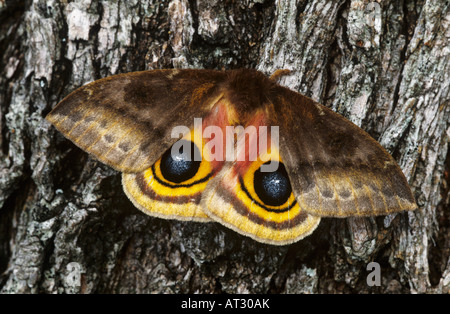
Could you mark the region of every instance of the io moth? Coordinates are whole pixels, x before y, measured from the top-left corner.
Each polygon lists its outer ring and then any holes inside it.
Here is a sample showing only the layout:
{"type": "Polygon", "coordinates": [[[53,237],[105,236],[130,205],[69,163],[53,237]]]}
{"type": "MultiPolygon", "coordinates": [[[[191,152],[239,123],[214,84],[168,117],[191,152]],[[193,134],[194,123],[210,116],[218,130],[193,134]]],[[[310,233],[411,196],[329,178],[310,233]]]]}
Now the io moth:
{"type": "Polygon", "coordinates": [[[63,135],[102,162],[121,172],[124,191],[132,203],[146,214],[162,218],[207,222],[214,221],[263,243],[283,245],[295,242],[312,233],[323,217],[337,217],[383,215],[405,210],[414,210],[417,206],[404,175],[395,161],[383,147],[363,130],[333,111],[305,96],[279,85],[273,77],[269,78],[259,71],[246,69],[224,71],[193,69],[169,69],[135,72],[116,75],[92,82],[74,91],[61,101],[46,117],[63,135]],[[270,165],[273,169],[269,171],[263,170],[270,165]],[[227,143],[228,147],[221,147],[220,143],[227,143]]]}

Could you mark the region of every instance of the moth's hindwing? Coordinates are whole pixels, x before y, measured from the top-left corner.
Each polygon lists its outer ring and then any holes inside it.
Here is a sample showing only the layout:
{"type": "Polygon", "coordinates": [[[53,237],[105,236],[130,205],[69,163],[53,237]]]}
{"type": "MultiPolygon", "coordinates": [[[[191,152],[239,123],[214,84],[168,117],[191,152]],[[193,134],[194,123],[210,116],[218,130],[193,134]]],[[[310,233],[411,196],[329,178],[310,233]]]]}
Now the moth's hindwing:
{"type": "MultiPolygon", "coordinates": [[[[225,136],[225,126],[232,123],[230,113],[232,113],[224,102],[218,101],[213,107],[209,115],[196,124],[193,129],[180,140],[149,168],[139,173],[123,173],[122,181],[125,193],[137,208],[150,215],[168,219],[203,221],[211,221],[203,211],[200,203],[203,192],[211,180],[220,170],[224,163],[224,153],[220,144],[213,149],[216,158],[212,158],[210,144],[203,136],[209,127],[218,127],[225,136]]],[[[222,138],[221,143],[226,139],[222,138]]]]}
{"type": "MultiPolygon", "coordinates": [[[[215,220],[228,227],[242,234],[261,242],[279,245],[288,244],[299,240],[308,235],[316,228],[320,221],[320,217],[311,215],[302,209],[297,201],[291,188],[288,176],[279,153],[277,143],[269,138],[267,150],[259,151],[256,160],[252,161],[248,153],[251,148],[256,149],[257,145],[251,143],[259,143],[258,137],[264,135],[258,132],[248,134],[248,140],[244,140],[246,137],[245,133],[239,137],[236,158],[235,162],[227,162],[225,167],[212,181],[207,187],[202,198],[201,204],[204,211],[215,220]]],[[[254,118],[260,122],[265,119],[254,118]]],[[[260,125],[256,125],[256,131],[260,125]]]]}

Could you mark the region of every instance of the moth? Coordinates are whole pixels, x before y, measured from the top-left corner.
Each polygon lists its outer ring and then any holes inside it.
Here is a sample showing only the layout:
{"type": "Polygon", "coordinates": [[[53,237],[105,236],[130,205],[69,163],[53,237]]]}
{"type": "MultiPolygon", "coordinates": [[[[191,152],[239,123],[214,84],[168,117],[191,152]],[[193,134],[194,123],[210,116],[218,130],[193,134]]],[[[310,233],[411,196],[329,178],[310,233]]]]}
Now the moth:
{"type": "Polygon", "coordinates": [[[295,242],[312,233],[323,217],[338,217],[384,215],[405,210],[415,210],[417,206],[406,179],[396,162],[382,146],[363,130],[333,111],[307,97],[278,84],[275,75],[268,77],[256,70],[244,69],[223,71],[196,69],[168,69],[134,72],[116,75],[92,82],[74,91],[61,101],[46,117],[63,135],[102,162],[121,172],[124,191],[132,203],[145,214],[162,218],[206,222],[215,221],[239,233],[264,243],[282,245],[295,242]],[[213,140],[217,143],[229,143],[232,147],[222,148],[218,145],[210,145],[213,140]],[[267,148],[255,151],[250,159],[251,148],[263,146],[267,148]],[[276,166],[270,171],[262,171],[268,164],[276,166]],[[231,133],[229,128],[240,126],[237,131],[231,133]],[[184,131],[174,135],[181,125],[184,131]]]}

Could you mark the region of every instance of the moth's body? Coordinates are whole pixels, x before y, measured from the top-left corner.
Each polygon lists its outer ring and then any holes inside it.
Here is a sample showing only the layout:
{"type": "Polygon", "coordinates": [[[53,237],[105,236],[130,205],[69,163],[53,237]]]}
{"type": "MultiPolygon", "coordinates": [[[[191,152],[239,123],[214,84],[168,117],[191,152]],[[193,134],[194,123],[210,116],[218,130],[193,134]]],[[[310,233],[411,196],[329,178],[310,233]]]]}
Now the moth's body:
{"type": "Polygon", "coordinates": [[[238,232],[262,242],[280,245],[297,241],[312,232],[323,216],[336,217],[378,215],[417,208],[404,175],[392,157],[364,131],[329,109],[300,94],[281,86],[258,71],[251,70],[218,71],[210,70],[157,70],[122,74],[99,80],[82,87],[65,98],[47,117],[62,133],[80,147],[122,173],[125,192],[135,206],[147,214],[163,218],[202,221],[216,221],[238,232]],[[261,139],[262,133],[248,134],[248,141],[244,140],[245,133],[235,135],[236,159],[227,161],[226,149],[209,150],[208,138],[201,136],[212,127],[221,130],[226,143],[227,126],[242,126],[243,128],[279,127],[279,142],[270,128],[267,132],[269,146],[267,152],[258,152],[258,160],[239,159],[249,155],[248,148],[261,139]],[[211,154],[224,157],[220,160],[203,159],[199,162],[192,162],[166,153],[179,138],[171,138],[172,130],[178,126],[186,126],[188,130],[181,139],[207,157],[211,154]],[[267,175],[261,170],[267,159],[278,166],[277,171],[267,175]],[[194,125],[194,118],[201,118],[201,125],[194,125]]]}

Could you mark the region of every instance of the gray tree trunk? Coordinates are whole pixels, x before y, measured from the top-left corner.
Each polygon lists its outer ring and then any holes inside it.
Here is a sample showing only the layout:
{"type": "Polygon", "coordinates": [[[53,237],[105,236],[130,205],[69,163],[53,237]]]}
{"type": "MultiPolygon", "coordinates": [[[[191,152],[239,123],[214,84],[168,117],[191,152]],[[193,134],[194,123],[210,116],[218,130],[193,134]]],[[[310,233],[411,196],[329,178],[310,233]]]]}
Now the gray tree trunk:
{"type": "Polygon", "coordinates": [[[240,293],[450,293],[449,139],[450,129],[450,2],[443,0],[346,0],[257,0],[227,1],[211,0],[132,1],[106,0],[45,1],[39,0],[17,1],[0,0],[0,291],[4,293],[240,293]],[[90,81],[121,72],[171,67],[186,68],[256,68],[270,75],[277,69],[294,70],[281,83],[311,97],[335,110],[366,130],[396,158],[410,183],[419,206],[418,211],[374,218],[324,219],[312,235],[293,245],[278,247],[256,243],[215,223],[204,224],[163,220],[146,216],[132,206],[122,191],[119,174],[91,158],[64,138],[44,120],[45,115],[68,93],[90,81]],[[368,262],[377,262],[381,267],[381,286],[367,285],[368,262]]]}

